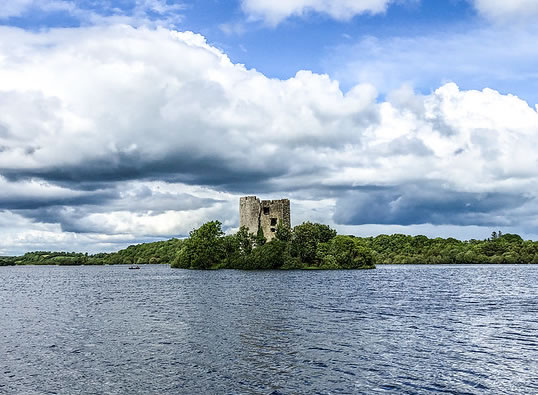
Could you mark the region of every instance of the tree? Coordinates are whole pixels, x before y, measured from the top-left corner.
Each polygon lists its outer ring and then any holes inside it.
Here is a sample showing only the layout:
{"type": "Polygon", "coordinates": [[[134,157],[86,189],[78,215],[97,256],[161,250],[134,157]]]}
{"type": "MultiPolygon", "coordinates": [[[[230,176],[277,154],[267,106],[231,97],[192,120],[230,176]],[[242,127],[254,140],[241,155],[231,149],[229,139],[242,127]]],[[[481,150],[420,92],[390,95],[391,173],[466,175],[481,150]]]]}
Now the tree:
{"type": "Polygon", "coordinates": [[[284,226],[282,220],[279,220],[275,235],[276,239],[277,239],[284,242],[290,242],[292,238],[292,232],[290,228],[286,226],[284,226]]]}
{"type": "Polygon", "coordinates": [[[319,243],[327,243],[336,236],[336,231],[332,229],[327,225],[308,222],[302,224],[297,226],[293,229],[291,244],[291,255],[297,257],[304,263],[308,265],[315,264],[316,260],[317,247],[319,243]]]}
{"type": "Polygon", "coordinates": [[[293,256],[297,256],[303,263],[309,264],[313,264],[315,260],[318,241],[318,235],[317,228],[311,222],[306,222],[293,228],[293,235],[291,245],[291,251],[293,256]]]}
{"type": "Polygon", "coordinates": [[[519,235],[515,234],[511,234],[509,233],[505,234],[501,234],[500,230],[498,238],[503,241],[508,243],[512,243],[516,244],[523,243],[523,239],[519,235]]]}
{"type": "Polygon", "coordinates": [[[252,251],[254,244],[256,240],[250,232],[249,232],[247,227],[243,226],[239,230],[235,235],[237,242],[242,254],[249,255],[252,251]]]}
{"type": "Polygon", "coordinates": [[[353,262],[352,269],[357,269],[362,268],[366,269],[375,268],[375,259],[373,254],[371,250],[365,247],[361,246],[356,246],[353,262]]]}
{"type": "Polygon", "coordinates": [[[208,269],[217,264],[222,262],[225,257],[225,254],[222,235],[224,235],[221,228],[221,223],[218,221],[212,221],[203,225],[199,228],[190,232],[190,237],[184,242],[183,246],[178,253],[173,263],[173,267],[197,269],[208,269]]]}
{"type": "Polygon", "coordinates": [[[315,224],[311,224],[315,227],[317,234],[317,238],[318,242],[324,243],[328,242],[332,239],[337,236],[337,231],[331,228],[330,227],[330,226],[322,224],[314,223],[315,224]]]}
{"type": "Polygon", "coordinates": [[[260,226],[257,233],[255,240],[255,245],[259,247],[265,244],[267,240],[264,235],[263,229],[260,226]]]}
{"type": "Polygon", "coordinates": [[[279,240],[273,240],[259,247],[257,247],[246,261],[245,269],[255,270],[274,269],[278,269],[282,267],[288,259],[287,254],[287,243],[279,240]]]}
{"type": "Polygon", "coordinates": [[[334,262],[339,268],[348,269],[356,269],[364,267],[374,267],[375,265],[373,255],[370,249],[360,245],[354,238],[347,236],[336,236],[329,242],[328,247],[327,255],[334,258],[334,262]]]}

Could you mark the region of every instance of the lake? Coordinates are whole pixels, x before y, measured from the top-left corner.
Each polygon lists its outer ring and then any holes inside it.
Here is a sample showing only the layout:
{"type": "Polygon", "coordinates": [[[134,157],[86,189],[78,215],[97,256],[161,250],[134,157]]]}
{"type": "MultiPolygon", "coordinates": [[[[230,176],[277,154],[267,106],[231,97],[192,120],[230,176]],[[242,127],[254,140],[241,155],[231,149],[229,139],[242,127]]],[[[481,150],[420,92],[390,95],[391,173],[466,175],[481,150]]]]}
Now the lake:
{"type": "Polygon", "coordinates": [[[126,266],[70,267],[43,266],[0,267],[0,394],[225,394],[452,393],[538,394],[538,266],[383,266],[367,271],[281,271],[261,272],[176,270],[163,265],[147,265],[138,270],[128,270],[126,266]]]}

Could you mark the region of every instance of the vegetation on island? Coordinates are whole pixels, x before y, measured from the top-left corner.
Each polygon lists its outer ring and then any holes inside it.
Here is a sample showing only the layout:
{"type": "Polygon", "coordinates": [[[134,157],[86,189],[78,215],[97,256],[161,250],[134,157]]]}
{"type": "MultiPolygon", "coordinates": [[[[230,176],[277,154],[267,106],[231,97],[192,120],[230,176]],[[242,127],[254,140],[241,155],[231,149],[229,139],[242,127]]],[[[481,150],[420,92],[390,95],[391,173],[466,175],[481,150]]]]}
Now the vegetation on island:
{"type": "Polygon", "coordinates": [[[233,235],[223,235],[220,222],[212,221],[191,232],[190,237],[184,240],[177,239],[134,245],[117,252],[91,255],[85,253],[40,251],[27,253],[18,257],[0,257],[0,266],[13,265],[88,265],[121,264],[138,265],[154,263],[167,264],[177,268],[208,269],[222,268],[245,269],[340,269],[369,268],[379,264],[538,264],[538,241],[524,241],[519,235],[494,232],[489,239],[463,241],[452,238],[429,238],[425,236],[411,236],[400,234],[378,236],[365,238],[339,235],[327,225],[306,222],[291,229],[278,225],[275,240],[267,242],[262,232],[252,236],[244,227],[233,235]]]}
{"type": "Polygon", "coordinates": [[[233,269],[252,270],[275,269],[366,269],[375,268],[374,258],[371,250],[361,245],[358,239],[350,236],[337,236],[336,231],[325,225],[307,222],[297,226],[291,230],[280,223],[277,227],[274,239],[268,242],[260,229],[257,235],[250,234],[245,226],[241,228],[235,235],[224,235],[219,221],[213,221],[205,224],[190,233],[190,237],[184,241],[171,265],[175,268],[194,269],[233,269]]]}

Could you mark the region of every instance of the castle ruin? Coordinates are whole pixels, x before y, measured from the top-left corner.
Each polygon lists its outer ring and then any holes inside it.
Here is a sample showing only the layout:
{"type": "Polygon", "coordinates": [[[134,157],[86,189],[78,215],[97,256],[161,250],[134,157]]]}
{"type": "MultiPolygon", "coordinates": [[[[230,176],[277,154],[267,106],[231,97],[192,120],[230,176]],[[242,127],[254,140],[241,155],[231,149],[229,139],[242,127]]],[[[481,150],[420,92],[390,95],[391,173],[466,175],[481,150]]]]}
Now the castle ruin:
{"type": "Polygon", "coordinates": [[[282,225],[291,228],[290,211],[290,202],[288,199],[274,200],[260,200],[255,196],[240,197],[240,227],[246,226],[250,233],[257,234],[258,230],[261,228],[267,241],[272,240],[275,236],[276,229],[280,221],[282,221],[282,225]]]}

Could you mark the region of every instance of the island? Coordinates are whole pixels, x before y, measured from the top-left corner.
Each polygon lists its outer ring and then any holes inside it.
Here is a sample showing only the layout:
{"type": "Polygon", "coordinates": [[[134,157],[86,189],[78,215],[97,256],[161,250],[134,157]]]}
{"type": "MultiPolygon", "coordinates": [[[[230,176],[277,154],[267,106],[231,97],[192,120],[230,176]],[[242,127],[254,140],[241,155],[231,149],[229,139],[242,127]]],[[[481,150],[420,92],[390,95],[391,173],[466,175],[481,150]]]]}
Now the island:
{"type": "Polygon", "coordinates": [[[30,252],[18,257],[0,257],[0,266],[17,265],[107,265],[124,264],[128,265],[167,264],[174,268],[197,269],[242,269],[246,270],[267,269],[370,269],[382,264],[538,264],[538,241],[523,240],[519,235],[494,231],[489,238],[482,240],[473,239],[464,241],[453,238],[429,238],[423,235],[413,236],[401,234],[383,235],[372,237],[358,237],[350,235],[338,235],[335,230],[326,225],[306,222],[291,229],[278,223],[273,240],[268,241],[261,230],[255,235],[242,226],[236,234],[224,235],[220,221],[211,221],[192,231],[187,239],[173,238],[169,240],[133,245],[114,253],[89,254],[85,253],[40,251],[30,252]]]}

